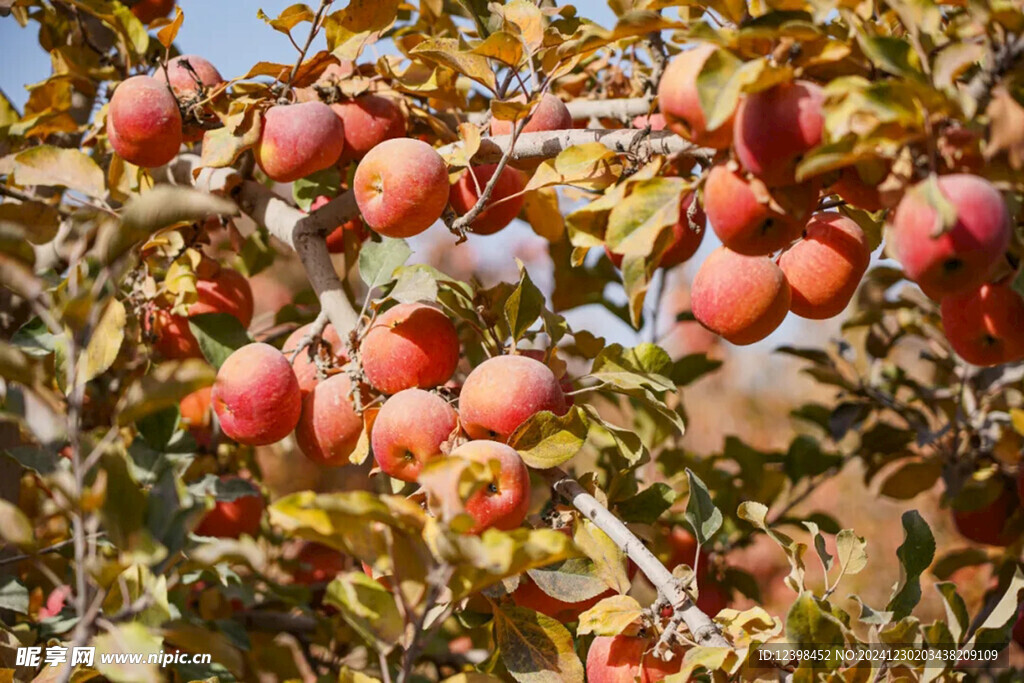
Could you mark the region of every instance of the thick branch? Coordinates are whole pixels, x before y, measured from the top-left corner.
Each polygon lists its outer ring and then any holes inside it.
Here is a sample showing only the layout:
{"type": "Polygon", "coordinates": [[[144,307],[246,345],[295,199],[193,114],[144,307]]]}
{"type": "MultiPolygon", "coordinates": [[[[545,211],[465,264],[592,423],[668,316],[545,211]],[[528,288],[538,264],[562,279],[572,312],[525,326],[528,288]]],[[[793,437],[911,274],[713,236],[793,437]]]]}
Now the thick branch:
{"type": "Polygon", "coordinates": [[[543,472],[553,490],[567,500],[587,518],[605,532],[618,547],[622,549],[673,607],[674,615],[679,616],[689,629],[696,643],[703,646],[726,647],[730,646],[710,617],[696,606],[674,576],[627,527],[624,523],[582,488],[580,484],[561,469],[553,468],[543,472]]]}
{"type": "Polygon", "coordinates": [[[295,250],[321,303],[321,307],[340,335],[357,327],[358,316],[345,294],[330,257],[324,238],[327,232],[357,214],[353,196],[347,192],[312,214],[304,214],[262,185],[253,181],[244,181],[234,192],[234,197],[242,211],[267,228],[270,233],[295,250]]]}
{"type": "MultiPolygon", "coordinates": [[[[592,118],[612,118],[622,120],[629,120],[634,117],[649,114],[651,106],[649,97],[638,97],[604,100],[576,100],[565,103],[567,108],[574,119],[588,120],[592,118]]],[[[486,122],[489,116],[489,112],[474,112],[468,116],[470,122],[478,124],[486,122]]]]}
{"type": "Polygon", "coordinates": [[[1019,36],[1018,38],[999,47],[991,53],[992,63],[981,69],[969,83],[967,89],[967,94],[977,102],[975,113],[980,114],[985,112],[991,99],[993,89],[1002,77],[1013,67],[1016,62],[1024,56],[1024,36],[1019,36]]]}
{"type": "MultiPolygon", "coordinates": [[[[567,129],[565,130],[524,133],[517,138],[511,160],[520,160],[556,157],[559,152],[573,146],[593,142],[597,142],[618,153],[625,153],[647,136],[652,154],[671,155],[682,154],[706,160],[713,156],[713,150],[701,148],[668,131],[652,131],[648,133],[642,130],[632,129],[609,130],[605,129],[567,129]]],[[[511,143],[511,136],[484,137],[473,159],[475,163],[496,163],[511,143]]],[[[451,152],[463,143],[459,142],[438,149],[442,155],[451,152]]]]}

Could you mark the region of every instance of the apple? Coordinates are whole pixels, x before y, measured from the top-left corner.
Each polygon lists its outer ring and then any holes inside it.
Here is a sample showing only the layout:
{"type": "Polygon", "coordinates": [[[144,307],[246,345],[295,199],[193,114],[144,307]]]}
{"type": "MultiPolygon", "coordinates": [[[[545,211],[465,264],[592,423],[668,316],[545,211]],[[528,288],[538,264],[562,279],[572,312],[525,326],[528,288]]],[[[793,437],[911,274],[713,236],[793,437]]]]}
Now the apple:
{"type": "Polygon", "coordinates": [[[352,386],[347,374],[340,373],[318,382],[302,400],[301,414],[295,429],[296,441],[301,451],[313,461],[326,466],[341,466],[349,463],[349,457],[356,448],[364,427],[362,418],[356,413],[351,398],[352,386]]]}
{"type": "Polygon", "coordinates": [[[478,534],[489,528],[507,531],[520,526],[526,517],[530,503],[530,482],[529,471],[517,452],[507,445],[493,441],[479,440],[466,442],[454,450],[450,455],[485,464],[497,461],[499,469],[496,480],[472,493],[465,503],[465,510],[476,522],[468,533],[478,534]]]}
{"type": "MultiPolygon", "coordinates": [[[[524,191],[528,178],[522,171],[506,166],[502,171],[491,195],[483,211],[471,222],[470,229],[473,233],[487,235],[493,234],[503,229],[516,218],[525,200],[524,191]]],[[[482,191],[497,170],[497,163],[470,167],[451,188],[449,200],[452,207],[458,214],[463,215],[470,211],[476,203],[482,191]]]]}
{"type": "Polygon", "coordinates": [[[414,388],[398,392],[386,400],[374,420],[371,437],[372,450],[378,466],[387,475],[408,482],[416,481],[425,463],[443,455],[442,447],[458,429],[458,416],[449,403],[437,394],[414,388]]]}
{"type": "Polygon", "coordinates": [[[140,75],[128,78],[117,86],[110,101],[107,116],[107,132],[110,145],[121,158],[137,166],[148,168],[158,167],[168,163],[177,155],[183,141],[182,121],[177,102],[166,84],[150,76],[140,75]]]}
{"type": "Polygon", "coordinates": [[[656,643],[656,639],[636,636],[620,635],[615,637],[603,636],[594,638],[588,651],[586,663],[586,675],[588,683],[655,683],[664,679],[668,676],[679,672],[682,667],[683,652],[676,652],[670,662],[654,657],[651,651],[656,643]]]}
{"type": "Polygon", "coordinates": [[[265,343],[250,343],[234,351],[219,369],[213,386],[211,398],[223,432],[229,437],[240,443],[254,446],[275,443],[289,434],[297,425],[302,407],[302,399],[297,380],[289,362],[279,350],[265,343]]]}
{"type": "Polygon", "coordinates": [[[371,324],[361,345],[363,370],[370,384],[384,394],[394,394],[404,389],[416,387],[426,389],[442,385],[451,378],[459,361],[460,345],[455,325],[444,313],[430,305],[419,303],[403,303],[395,306],[377,317],[371,324]]]}
{"type": "Polygon", "coordinates": [[[729,147],[733,138],[733,116],[716,129],[710,131],[706,129],[706,120],[699,98],[696,81],[707,59],[719,49],[716,45],[707,43],[679,53],[671,60],[665,70],[658,87],[658,106],[669,128],[682,137],[698,146],[724,149],[729,147]]]}
{"type": "Polygon", "coordinates": [[[1024,360],[1024,299],[1012,289],[1012,277],[1000,282],[982,285],[976,289],[943,298],[941,305],[941,317],[944,333],[957,354],[973,365],[990,366],[1024,360]]]}
{"type": "Polygon", "coordinates": [[[537,360],[518,354],[497,356],[485,361],[471,371],[461,388],[459,406],[463,428],[470,437],[476,439],[496,439],[504,441],[523,423],[538,412],[549,411],[562,415],[566,412],[565,398],[558,380],[548,366],[537,360]]]}
{"type": "Polygon", "coordinates": [[[264,114],[260,136],[255,148],[256,161],[265,174],[276,182],[289,183],[334,165],[338,160],[344,148],[344,124],[328,105],[318,101],[301,102],[303,103],[271,106],[264,114]]]}
{"type": "MultiPolygon", "coordinates": [[[[261,518],[264,508],[264,499],[257,492],[249,495],[243,495],[233,500],[217,500],[214,507],[207,512],[195,529],[196,535],[223,538],[237,538],[243,535],[255,536],[259,531],[261,518]]],[[[231,478],[226,476],[221,478],[227,480],[231,478]]]]}

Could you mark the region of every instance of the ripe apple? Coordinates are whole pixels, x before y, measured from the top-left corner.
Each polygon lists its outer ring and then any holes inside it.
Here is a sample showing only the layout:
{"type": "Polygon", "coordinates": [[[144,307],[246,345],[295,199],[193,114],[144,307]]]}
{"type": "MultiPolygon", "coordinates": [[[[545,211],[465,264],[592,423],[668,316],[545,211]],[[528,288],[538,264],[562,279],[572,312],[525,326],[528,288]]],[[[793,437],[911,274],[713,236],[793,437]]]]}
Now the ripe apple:
{"type": "Polygon", "coordinates": [[[595,638],[589,648],[586,664],[586,675],[588,683],[656,683],[679,671],[682,667],[683,652],[676,652],[672,660],[667,662],[654,656],[651,652],[655,644],[655,639],[634,636],[620,635],[615,637],[603,636],[595,638]]]}
{"type": "Polygon", "coordinates": [[[375,146],[386,140],[404,137],[406,130],[406,120],[401,108],[390,98],[373,94],[365,94],[352,99],[332,104],[331,108],[344,123],[345,148],[340,159],[342,163],[361,159],[375,146]]]}
{"type": "Polygon", "coordinates": [[[930,203],[921,184],[907,191],[897,207],[891,223],[888,239],[891,252],[902,265],[908,278],[917,283],[927,295],[935,299],[972,290],[987,281],[1009,247],[1011,232],[1011,224],[1006,205],[997,189],[985,179],[970,174],[955,174],[938,177],[938,188],[955,211],[956,221],[947,231],[940,233],[941,221],[938,213],[930,203]]]}
{"type": "Polygon", "coordinates": [[[705,183],[703,200],[709,223],[724,245],[736,253],[751,256],[767,255],[787,246],[800,237],[807,218],[816,207],[819,187],[817,181],[776,188],[770,191],[756,179],[749,180],[722,163],[712,168],[705,183]]]}
{"type": "Polygon", "coordinates": [[[129,78],[121,83],[115,90],[110,102],[107,115],[107,132],[110,145],[121,158],[140,167],[153,168],[169,163],[177,154],[182,144],[182,121],[177,102],[165,83],[148,76],[141,75],[129,78]]]}
{"type": "Polygon", "coordinates": [[[970,363],[981,366],[989,366],[1019,361],[1024,358],[1024,299],[1012,289],[1012,279],[1008,278],[1002,282],[982,285],[976,289],[943,298],[941,306],[941,316],[944,333],[957,354],[970,363]]]}
{"type": "Polygon", "coordinates": [[[543,362],[521,355],[503,355],[488,359],[472,370],[466,379],[460,393],[460,417],[464,429],[471,438],[478,439],[490,438],[505,441],[523,423],[538,412],[549,411],[563,415],[566,410],[565,399],[561,386],[551,370],[543,362]]]}
{"type": "Polygon", "coordinates": [[[995,500],[979,508],[971,510],[953,510],[953,519],[958,532],[967,539],[977,543],[1004,547],[1016,540],[1016,535],[1006,529],[1006,523],[1019,504],[1017,496],[1009,488],[1005,488],[995,500]]]}
{"type": "MultiPolygon", "coordinates": [[[[574,128],[572,117],[564,103],[556,96],[549,93],[542,96],[537,104],[529,121],[523,128],[522,133],[538,132],[569,129],[574,128]]],[[[511,135],[513,130],[513,122],[491,117],[490,130],[492,136],[511,135]]],[[[521,95],[513,99],[520,102],[526,101],[524,97],[521,95]]]]}
{"type": "Polygon", "coordinates": [[[384,236],[396,238],[412,237],[424,231],[440,218],[448,203],[449,193],[448,173],[444,160],[429,144],[413,138],[394,138],[376,145],[362,159],[356,169],[352,186],[356,201],[364,221],[370,228],[384,236]]]}
{"type": "Polygon", "coordinates": [[[452,377],[459,360],[460,344],[454,323],[436,307],[420,303],[404,303],[395,306],[376,318],[370,326],[361,345],[363,369],[370,384],[383,394],[394,394],[404,389],[416,387],[426,389],[442,385],[452,377]]]}
{"type": "Polygon", "coordinates": [[[289,362],[279,350],[265,343],[250,343],[236,350],[228,357],[218,371],[212,391],[212,401],[223,431],[229,437],[240,443],[254,446],[275,443],[289,434],[297,425],[302,407],[302,399],[297,380],[289,362]]]}
{"type": "Polygon", "coordinates": [[[507,445],[493,441],[479,440],[466,442],[454,450],[451,455],[482,463],[498,462],[500,470],[495,481],[472,493],[465,503],[465,510],[476,522],[468,533],[478,534],[489,528],[506,531],[520,526],[526,517],[530,503],[530,482],[529,471],[517,452],[507,445]]]}
{"type": "Polygon", "coordinates": [[[781,269],[768,257],[743,256],[724,247],[720,247],[705,260],[694,279],[691,294],[693,314],[702,325],[736,345],[748,345],[765,338],[781,324],[788,312],[791,300],[790,288],[781,269]]]}
{"type": "MultiPolygon", "coordinates": [[[[472,222],[470,228],[473,233],[485,235],[493,234],[503,229],[516,218],[526,198],[522,192],[527,182],[527,176],[517,169],[506,166],[502,171],[491,195],[483,210],[472,222]]],[[[449,200],[452,207],[458,214],[464,215],[474,207],[480,194],[497,170],[497,163],[472,167],[465,172],[451,188],[449,200]]]]}
{"type": "Polygon", "coordinates": [[[344,124],[328,105],[318,101],[310,101],[294,104],[273,106],[265,112],[259,139],[255,148],[256,161],[265,174],[277,182],[286,183],[294,181],[331,166],[337,162],[344,148],[344,124]]]}
{"type": "Polygon", "coordinates": [[[458,417],[454,409],[439,395],[412,387],[399,392],[387,399],[374,420],[371,437],[372,450],[376,461],[382,471],[392,477],[409,482],[416,481],[424,464],[430,460],[442,456],[442,445],[449,441],[458,428],[458,417]]]}
{"type": "Polygon", "coordinates": [[[295,558],[298,567],[292,572],[293,581],[298,584],[309,586],[324,584],[329,582],[340,573],[348,569],[348,562],[345,555],[331,547],[316,542],[305,542],[295,558]]]}
{"type": "Polygon", "coordinates": [[[720,149],[729,148],[733,138],[733,117],[711,132],[706,129],[704,112],[700,104],[696,81],[706,61],[719,48],[712,44],[704,44],[695,48],[683,51],[672,59],[666,68],[658,87],[658,106],[669,128],[685,139],[699,146],[720,149]]]}
{"type": "Polygon", "coordinates": [[[824,92],[819,86],[808,81],[797,81],[777,85],[766,90],[749,94],[742,99],[737,109],[733,141],[735,153],[743,167],[771,187],[794,184],[796,167],[806,153],[821,143],[824,126],[823,104],[825,99],[824,92]]]}
{"type": "Polygon", "coordinates": [[[144,24],[148,24],[159,18],[166,17],[173,9],[175,4],[174,0],[139,0],[131,5],[131,12],[144,24]]]}
{"type": "Polygon", "coordinates": [[[200,56],[192,54],[177,56],[168,61],[165,75],[162,68],[158,72],[159,78],[169,84],[175,96],[179,98],[186,98],[194,96],[200,89],[200,85],[207,90],[207,95],[209,90],[225,82],[222,76],[212,63],[200,56]]]}
{"type": "Polygon", "coordinates": [[[349,457],[356,447],[363,429],[363,420],[355,411],[351,397],[352,386],[347,374],[339,373],[319,382],[302,400],[301,415],[295,428],[296,441],[303,453],[313,461],[325,466],[341,466],[349,463],[349,457]]]}
{"type": "MultiPolygon", "coordinates": [[[[318,383],[316,363],[310,358],[309,346],[298,353],[292,365],[301,392],[304,397],[318,383]]],[[[327,324],[321,335],[321,344],[327,346],[328,355],[333,356],[335,363],[340,366],[347,361],[346,347],[332,324],[327,324]]],[[[299,343],[311,330],[313,323],[309,323],[298,328],[290,334],[281,348],[286,357],[290,359],[297,348],[299,343]]]]}
{"type": "Polygon", "coordinates": [[[208,449],[212,436],[211,424],[212,420],[211,402],[212,386],[207,386],[189,394],[182,399],[179,404],[180,417],[183,425],[192,436],[198,446],[203,449],[208,449]]]}
{"type": "Polygon", "coordinates": [[[811,319],[827,319],[840,314],[852,298],[870,262],[870,246],[862,229],[851,219],[836,213],[819,213],[810,220],[804,230],[804,238],[782,254],[778,262],[791,289],[792,296],[790,311],[801,317],[811,319]]]}
{"type": "MultiPolygon", "coordinates": [[[[205,514],[195,529],[196,535],[223,538],[237,538],[244,534],[254,536],[258,533],[260,526],[260,521],[264,508],[264,501],[262,496],[257,493],[249,495],[243,495],[231,501],[221,500],[216,501],[215,506],[205,514]]],[[[226,480],[231,477],[221,477],[226,480]]]]}

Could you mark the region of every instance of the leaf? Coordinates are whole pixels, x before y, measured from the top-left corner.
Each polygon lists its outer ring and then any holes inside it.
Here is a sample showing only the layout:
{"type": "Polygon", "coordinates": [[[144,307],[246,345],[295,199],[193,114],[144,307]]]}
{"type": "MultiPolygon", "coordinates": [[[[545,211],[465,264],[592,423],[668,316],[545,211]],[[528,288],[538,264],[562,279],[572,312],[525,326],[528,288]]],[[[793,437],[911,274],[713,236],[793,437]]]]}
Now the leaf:
{"type": "Polygon", "coordinates": [[[915,509],[902,514],[902,522],[904,533],[904,541],[896,551],[901,567],[901,580],[899,586],[890,599],[886,609],[893,613],[893,618],[898,621],[909,615],[921,599],[920,577],[933,560],[936,546],[934,538],[929,526],[915,509]]]}
{"type": "Polygon", "coordinates": [[[666,235],[661,241],[663,249],[668,243],[668,228],[678,222],[680,217],[680,202],[687,183],[680,178],[657,177],[631,184],[630,194],[613,208],[609,214],[605,240],[612,252],[626,256],[653,256],[660,236],[666,235]]]}
{"type": "Polygon", "coordinates": [[[647,449],[640,438],[633,431],[619,427],[606,421],[593,406],[584,404],[583,408],[592,423],[597,425],[606,432],[611,439],[619,453],[629,465],[634,466],[646,460],[649,456],[647,449]]]}
{"type": "Polygon", "coordinates": [[[583,683],[584,677],[583,667],[574,649],[572,637],[568,630],[556,620],[524,608],[514,607],[502,607],[494,611],[495,636],[502,661],[510,675],[520,683],[583,683]]]}
{"type": "Polygon", "coordinates": [[[215,369],[219,369],[230,355],[239,348],[253,342],[237,317],[226,313],[204,313],[188,317],[189,329],[195,338],[205,358],[215,369]]]}
{"type": "Polygon", "coordinates": [[[289,34],[294,27],[303,22],[312,22],[316,15],[308,5],[301,3],[290,5],[290,6],[281,11],[275,19],[272,19],[264,13],[262,9],[258,10],[257,16],[277,31],[282,33],[289,34]]]}
{"type": "Polygon", "coordinates": [[[23,186],[62,186],[91,197],[102,198],[105,193],[105,181],[103,172],[93,159],[78,149],[64,149],[49,145],[40,145],[17,154],[14,159],[14,182],[23,186]]]}
{"type": "Polygon", "coordinates": [[[184,16],[180,5],[175,7],[175,16],[171,23],[159,30],[157,34],[157,39],[166,49],[170,49],[183,23],[184,16]]]}
{"type": "Polygon", "coordinates": [[[30,547],[35,544],[35,538],[33,526],[27,516],[14,504],[4,499],[0,499],[0,538],[9,543],[23,547],[30,547]]]}
{"type": "Polygon", "coordinates": [[[602,530],[594,523],[586,519],[576,521],[573,537],[576,546],[593,562],[595,574],[602,579],[607,587],[618,593],[627,593],[631,584],[628,574],[628,561],[624,551],[602,530]]]}
{"type": "Polygon", "coordinates": [[[93,643],[96,649],[95,660],[96,669],[106,677],[115,683],[147,683],[161,679],[157,663],[149,663],[149,656],[162,653],[162,639],[147,627],[139,623],[127,623],[113,626],[106,632],[94,638],[93,643]],[[133,655],[142,655],[142,663],[131,663],[129,657],[133,655]]]}
{"type": "Polygon", "coordinates": [[[519,38],[506,31],[498,31],[493,33],[482,42],[471,50],[471,53],[487,57],[511,67],[518,66],[523,57],[523,44],[519,38]]]}
{"type": "Polygon", "coordinates": [[[178,404],[185,396],[214,382],[216,372],[204,361],[197,358],[164,362],[156,366],[147,374],[133,382],[124,393],[118,408],[118,424],[126,425],[153,413],[178,404]]]}
{"type": "Polygon", "coordinates": [[[924,81],[924,75],[920,68],[920,62],[915,51],[907,40],[891,36],[866,36],[861,33],[857,33],[858,42],[865,55],[878,67],[894,75],[913,80],[924,81]]]}
{"type": "Polygon", "coordinates": [[[717,49],[706,58],[696,79],[696,85],[699,102],[708,130],[714,130],[724,124],[735,110],[738,103],[740,92],[738,88],[728,88],[730,82],[740,82],[734,77],[745,63],[729,51],[724,49],[717,49]]]}
{"type": "Polygon", "coordinates": [[[105,262],[111,262],[137,243],[161,229],[180,223],[197,221],[212,215],[238,215],[238,207],[229,200],[189,188],[160,185],[145,193],[132,198],[124,209],[120,226],[113,224],[103,230],[97,239],[97,255],[105,262]]]}
{"type": "Polygon", "coordinates": [[[117,357],[125,336],[126,314],[124,305],[118,299],[112,299],[104,311],[89,341],[84,354],[80,357],[77,369],[78,383],[84,383],[93,379],[109,369],[117,357]]]}
{"type": "Polygon", "coordinates": [[[29,613],[29,592],[26,586],[19,581],[15,576],[9,575],[0,577],[0,609],[10,610],[16,613],[26,615],[29,613]]]}
{"type": "Polygon", "coordinates": [[[516,287],[509,296],[504,305],[504,317],[514,342],[520,340],[529,328],[540,317],[544,303],[544,296],[532,281],[523,263],[517,259],[520,272],[520,279],[516,287]]]}
{"type": "Polygon", "coordinates": [[[422,268],[410,267],[403,267],[398,269],[398,276],[395,286],[389,293],[389,297],[400,303],[410,303],[422,301],[435,302],[438,296],[438,283],[434,274],[422,268]]]}
{"type": "Polygon", "coordinates": [[[936,223],[931,236],[936,237],[943,235],[957,223],[957,209],[942,191],[938,183],[938,176],[933,173],[912,188],[907,192],[917,194],[922,201],[935,210],[936,216],[936,223]]]}
{"type": "Polygon", "coordinates": [[[37,245],[45,244],[50,241],[56,236],[60,223],[60,215],[54,206],[38,201],[0,202],[0,234],[8,228],[12,228],[23,236],[25,240],[37,245]]]}
{"type": "MultiPolygon", "coordinates": [[[[844,646],[843,627],[839,620],[824,610],[812,593],[803,591],[790,608],[786,618],[786,640],[796,647],[823,648],[836,648],[844,646]]],[[[834,657],[829,661],[837,663],[834,657]]]]}
{"type": "Polygon", "coordinates": [[[414,56],[422,58],[447,67],[479,83],[487,88],[492,92],[496,92],[497,86],[494,73],[486,57],[460,49],[459,41],[451,38],[427,38],[415,46],[409,53],[414,56]]]}
{"type": "Polygon", "coordinates": [[[881,495],[901,500],[908,500],[932,488],[942,474],[942,462],[937,460],[928,460],[919,462],[905,462],[889,475],[882,484],[880,491],[881,495]]]}
{"type": "Polygon", "coordinates": [[[955,644],[959,645],[966,634],[970,623],[970,618],[964,601],[957,591],[956,585],[951,582],[937,582],[935,587],[942,597],[946,615],[947,624],[955,644]]]}
{"type": "Polygon", "coordinates": [[[686,472],[689,484],[689,496],[685,516],[701,545],[706,547],[722,525],[723,517],[721,511],[715,506],[707,487],[701,479],[691,470],[687,467],[686,472]]]}
{"type": "Polygon", "coordinates": [[[308,211],[315,200],[321,197],[333,198],[337,195],[341,186],[341,174],[339,168],[335,165],[294,181],[292,185],[292,195],[298,207],[304,211],[308,211]]]}
{"type": "Polygon", "coordinates": [[[412,253],[406,242],[400,239],[383,238],[381,242],[367,242],[361,249],[358,260],[360,277],[370,290],[385,284],[391,280],[395,270],[404,264],[412,253]]]}
{"type": "Polygon", "coordinates": [[[856,535],[852,529],[845,529],[836,534],[836,557],[839,563],[841,574],[846,575],[854,575],[860,573],[867,565],[867,544],[864,538],[856,535]]]}
{"type": "Polygon", "coordinates": [[[576,631],[578,636],[589,634],[597,636],[618,636],[643,615],[643,609],[635,598],[625,595],[617,595],[603,599],[595,605],[581,614],[576,631]]]}
{"type": "Polygon", "coordinates": [[[811,535],[812,539],[812,543],[818,555],[826,576],[833,566],[833,557],[828,553],[823,536],[821,534],[817,524],[811,521],[804,521],[803,525],[807,528],[811,535]]]}
{"type": "Polygon", "coordinates": [[[548,159],[541,163],[525,188],[526,191],[557,185],[571,185],[590,190],[600,190],[614,184],[622,174],[623,166],[621,159],[613,152],[599,142],[590,142],[579,145],[574,145],[563,150],[553,159],[548,159]]]}
{"type": "Polygon", "coordinates": [[[767,523],[768,508],[764,504],[752,501],[748,501],[741,504],[737,511],[737,516],[763,531],[777,544],[784,550],[791,566],[791,570],[785,581],[790,588],[797,592],[803,592],[805,569],[803,557],[807,549],[807,545],[795,541],[788,536],[771,528],[767,523]]]}
{"type": "Polygon", "coordinates": [[[1024,589],[1024,574],[1019,566],[1015,566],[1013,575],[1005,591],[997,603],[987,615],[982,623],[975,632],[969,643],[979,650],[994,647],[1003,648],[1010,638],[1011,632],[1019,617],[1020,594],[1024,589]]]}
{"type": "Polygon", "coordinates": [[[327,39],[328,48],[335,57],[342,60],[355,61],[373,33],[378,33],[388,28],[396,19],[399,7],[399,0],[351,0],[346,8],[330,14],[323,23],[327,39]]]}
{"type": "Polygon", "coordinates": [[[719,369],[722,365],[722,361],[709,358],[706,353],[691,353],[674,362],[669,377],[672,382],[680,388],[691,384],[706,375],[719,369]]]}
{"type": "Polygon", "coordinates": [[[558,192],[552,188],[543,188],[525,193],[522,214],[524,219],[531,227],[536,234],[551,242],[560,241],[565,233],[565,220],[559,206],[558,192]]]}
{"type": "Polygon", "coordinates": [[[576,455],[585,443],[589,426],[585,413],[577,406],[572,406],[564,416],[559,416],[547,411],[534,415],[516,429],[508,440],[509,445],[516,449],[528,466],[537,469],[547,469],[560,466],[576,455]]]}
{"type": "Polygon", "coordinates": [[[658,392],[674,391],[677,387],[665,374],[672,372],[672,362],[666,351],[653,344],[643,343],[631,348],[626,348],[619,344],[611,344],[601,350],[592,365],[591,376],[600,381],[625,390],[643,388],[658,392]]]}
{"type": "Polygon", "coordinates": [[[325,602],[338,608],[343,619],[365,640],[379,652],[385,655],[392,651],[402,638],[404,630],[404,621],[391,591],[378,582],[361,571],[351,571],[335,577],[328,586],[326,591],[325,602]]]}
{"type": "Polygon", "coordinates": [[[671,507],[679,495],[670,486],[661,482],[656,482],[637,494],[623,501],[616,503],[616,509],[623,521],[642,524],[653,524],[666,511],[671,507]]]}

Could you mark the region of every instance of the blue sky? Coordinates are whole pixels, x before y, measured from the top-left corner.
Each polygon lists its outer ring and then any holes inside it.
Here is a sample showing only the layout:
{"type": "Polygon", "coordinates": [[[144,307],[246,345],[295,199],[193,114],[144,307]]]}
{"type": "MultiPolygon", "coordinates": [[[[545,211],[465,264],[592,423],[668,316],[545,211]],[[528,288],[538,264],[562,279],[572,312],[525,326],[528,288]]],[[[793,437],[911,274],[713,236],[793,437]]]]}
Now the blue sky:
{"type": "MultiPolygon", "coordinates": [[[[294,0],[179,0],[185,19],[176,41],[181,52],[203,55],[228,79],[244,75],[256,61],[292,63],[296,55],[295,49],[285,36],[276,32],[257,17],[258,9],[273,17],[292,4],[294,0]]],[[[0,19],[0,88],[20,110],[27,98],[26,85],[44,80],[50,73],[50,58],[38,45],[36,23],[22,28],[11,18],[0,19]]],[[[593,316],[598,315],[598,329],[612,340],[635,344],[636,337],[631,329],[599,308],[586,307],[570,313],[570,322],[585,327],[595,328],[593,316]]],[[[782,343],[807,340],[808,331],[815,337],[835,332],[835,325],[813,324],[812,328],[791,315],[778,331],[750,349],[759,352],[769,351],[782,343]]],[[[518,239],[539,239],[524,225],[515,225],[500,235],[500,239],[480,248],[482,265],[491,265],[491,259],[507,258],[509,243],[518,239]]],[[[583,15],[606,27],[614,24],[614,15],[606,3],[599,0],[580,0],[575,3],[583,15]]],[[[698,254],[686,268],[691,277],[695,266],[719,243],[710,232],[698,254]]],[[[309,25],[305,24],[295,28],[295,39],[301,44],[309,25]]],[[[314,51],[326,45],[321,35],[312,47],[314,51]]],[[[622,300],[621,292],[608,291],[610,298],[622,300]]],[[[377,52],[394,52],[388,46],[379,45],[377,52]]],[[[336,0],[335,6],[341,8],[347,5],[346,0],[336,0]]],[[[373,59],[373,53],[370,49],[362,59],[373,59]]]]}

